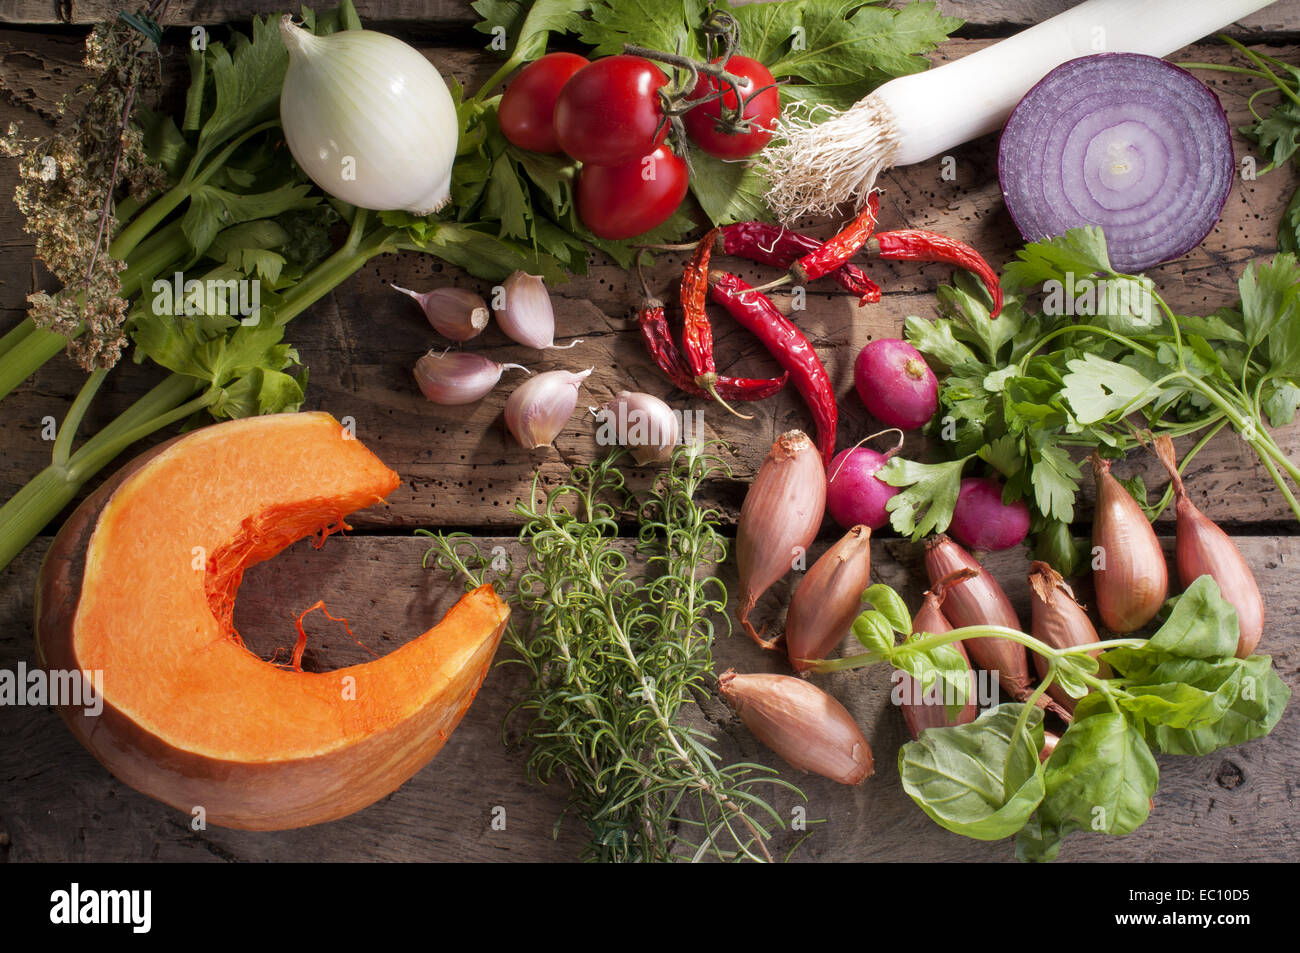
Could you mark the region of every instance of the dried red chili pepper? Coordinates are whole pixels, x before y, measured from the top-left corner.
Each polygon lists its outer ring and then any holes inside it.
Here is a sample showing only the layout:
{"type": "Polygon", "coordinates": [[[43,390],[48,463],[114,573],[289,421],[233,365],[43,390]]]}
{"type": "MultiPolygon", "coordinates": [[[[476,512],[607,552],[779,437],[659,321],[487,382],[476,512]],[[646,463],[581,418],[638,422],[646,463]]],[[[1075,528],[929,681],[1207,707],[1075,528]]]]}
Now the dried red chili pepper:
{"type": "Polygon", "coordinates": [[[883,259],[948,263],[964,268],[975,273],[984,283],[993,301],[990,318],[996,318],[1002,309],[1003,298],[997,274],[982,256],[969,245],[931,231],[915,229],[879,233],[866,242],[865,251],[869,256],[883,259]]]}
{"type": "MultiPolygon", "coordinates": [[[[667,320],[664,305],[658,299],[646,297],[637,310],[638,325],[645,345],[656,364],[676,387],[695,397],[710,398],[709,394],[695,384],[675,343],[667,320]]],[[[765,399],[780,391],[788,378],[788,373],[778,378],[762,379],[740,378],[720,374],[714,389],[727,400],[748,401],[765,399]]]]}
{"type": "Polygon", "coordinates": [[[817,442],[827,468],[834,453],[838,416],[832,383],[818,355],[802,332],[779,311],[767,296],[753,289],[741,279],[729,273],[714,271],[709,273],[709,292],[712,300],[724,306],[735,319],[758,337],[788,373],[811,411],[817,430],[817,442]]]}
{"type": "MultiPolygon", "coordinates": [[[[822,241],[772,223],[752,221],[723,226],[714,246],[716,252],[786,269],[802,256],[820,248],[822,241]]],[[[859,306],[880,301],[882,289],[858,267],[850,263],[846,263],[831,273],[831,277],[844,288],[859,298],[859,306]]]]}
{"type": "Polygon", "coordinates": [[[879,208],[878,193],[873,191],[863,209],[853,221],[819,248],[803,256],[791,266],[790,271],[795,281],[800,284],[817,279],[843,266],[870,238],[875,229],[879,208]]]}
{"type": "Polygon", "coordinates": [[[752,415],[742,415],[718,395],[716,386],[718,378],[714,357],[712,329],[706,311],[708,291],[708,269],[713,245],[719,230],[715,228],[699,242],[693,255],[684,270],[681,282],[680,300],[684,315],[683,344],[687,365],[695,384],[704,390],[730,412],[744,419],[752,419],[752,415]]]}

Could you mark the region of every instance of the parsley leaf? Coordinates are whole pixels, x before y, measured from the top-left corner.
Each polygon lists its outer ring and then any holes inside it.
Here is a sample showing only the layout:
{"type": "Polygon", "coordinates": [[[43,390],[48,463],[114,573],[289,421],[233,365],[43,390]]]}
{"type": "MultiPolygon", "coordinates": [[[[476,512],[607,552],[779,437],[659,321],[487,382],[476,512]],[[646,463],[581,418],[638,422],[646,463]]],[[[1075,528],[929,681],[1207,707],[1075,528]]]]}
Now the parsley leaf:
{"type": "Polygon", "coordinates": [[[970,456],[937,464],[926,464],[895,457],[878,471],[878,476],[887,484],[905,489],[889,500],[885,508],[890,514],[891,525],[899,533],[917,540],[936,532],[943,532],[949,524],[959,491],[963,469],[970,456]]]}

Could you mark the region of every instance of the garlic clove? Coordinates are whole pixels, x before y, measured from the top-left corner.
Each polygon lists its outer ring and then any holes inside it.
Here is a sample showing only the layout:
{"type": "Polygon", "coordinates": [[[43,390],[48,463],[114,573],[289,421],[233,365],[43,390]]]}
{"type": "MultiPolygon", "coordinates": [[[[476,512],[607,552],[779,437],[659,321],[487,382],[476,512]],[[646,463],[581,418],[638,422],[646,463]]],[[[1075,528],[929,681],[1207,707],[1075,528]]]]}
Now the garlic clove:
{"type": "Polygon", "coordinates": [[[530,275],[521,270],[509,275],[501,290],[502,307],[494,309],[498,324],[505,334],[519,343],[538,349],[550,348],[554,343],[555,322],[553,306],[543,280],[540,276],[530,275]]]}
{"type": "Polygon", "coordinates": [[[420,293],[393,284],[392,288],[415,299],[420,305],[432,327],[439,333],[453,341],[464,342],[478,335],[488,324],[490,313],[485,300],[475,293],[455,287],[443,287],[420,293]]]}
{"type": "Polygon", "coordinates": [[[636,463],[641,465],[668,460],[680,438],[681,430],[678,416],[666,402],[650,394],[623,391],[610,401],[593,410],[598,422],[595,441],[602,446],[621,446],[629,448],[636,463]]]}
{"type": "Polygon", "coordinates": [[[511,395],[506,404],[505,417],[507,428],[524,449],[534,449],[551,444],[575,411],[580,385],[595,369],[590,368],[580,373],[558,370],[541,373],[522,383],[511,395]]]}
{"type": "Polygon", "coordinates": [[[441,353],[431,351],[416,362],[414,375],[421,392],[432,402],[442,405],[459,405],[475,402],[493,390],[505,369],[519,369],[529,373],[527,369],[517,364],[501,364],[481,355],[463,351],[445,351],[441,353]]]}

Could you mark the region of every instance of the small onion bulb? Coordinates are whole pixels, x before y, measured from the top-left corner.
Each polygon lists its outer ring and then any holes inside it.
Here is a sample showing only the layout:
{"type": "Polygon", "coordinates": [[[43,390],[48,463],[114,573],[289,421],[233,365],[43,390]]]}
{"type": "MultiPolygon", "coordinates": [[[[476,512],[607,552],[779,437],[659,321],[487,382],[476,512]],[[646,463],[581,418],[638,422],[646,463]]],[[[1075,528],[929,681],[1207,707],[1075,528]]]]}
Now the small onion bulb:
{"type": "Polygon", "coordinates": [[[281,19],[281,32],[290,57],[280,98],[281,122],[291,154],[311,179],[328,194],[359,207],[378,210],[402,210],[424,216],[442,207],[450,199],[450,175],[459,137],[454,101],[438,71],[421,53],[395,37],[369,30],[347,30],[320,37],[295,24],[288,14],[281,19]]]}

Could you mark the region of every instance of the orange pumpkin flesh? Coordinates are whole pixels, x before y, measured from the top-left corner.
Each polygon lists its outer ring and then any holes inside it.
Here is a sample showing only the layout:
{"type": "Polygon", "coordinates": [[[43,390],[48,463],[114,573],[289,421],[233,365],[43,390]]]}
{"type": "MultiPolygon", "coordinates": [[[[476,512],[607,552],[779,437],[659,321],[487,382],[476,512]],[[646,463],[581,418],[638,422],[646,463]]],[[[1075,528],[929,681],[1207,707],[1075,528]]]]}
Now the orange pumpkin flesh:
{"type": "Polygon", "coordinates": [[[462,717],[492,663],[509,611],[489,586],[466,595],[435,628],[380,659],[325,674],[274,667],[243,648],[231,624],[235,594],[244,570],[313,532],[338,528],[346,514],[380,501],[398,485],[398,477],[326,413],[263,416],[218,424],[176,439],[128,465],[83,504],[59,533],[41,569],[37,600],[37,657],[46,670],[102,671],[104,711],[93,717],[82,707],[61,707],[60,712],[80,741],[117,777],[139,790],[187,812],[203,807],[207,823],[246,829],[284,829],[340,818],[391,792],[431,759],[462,717]]]}

